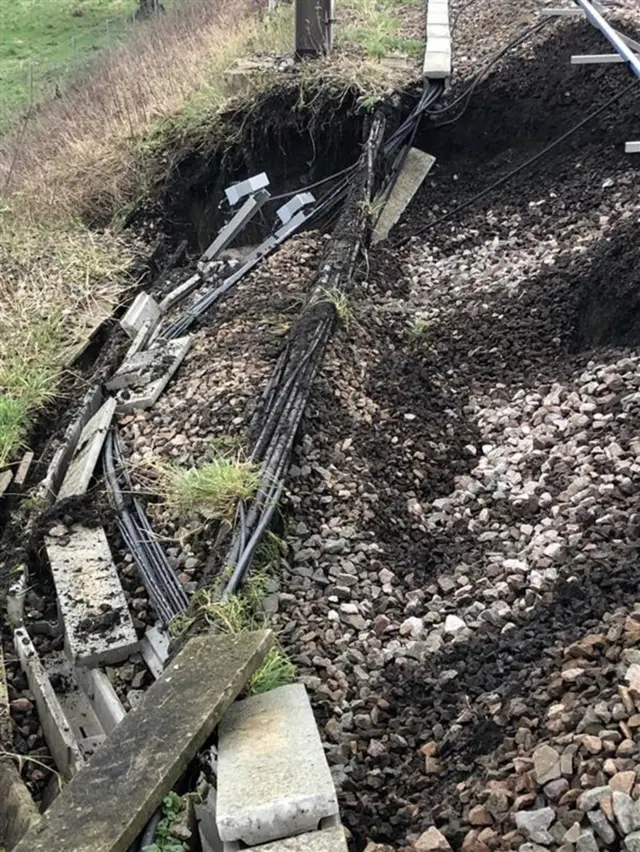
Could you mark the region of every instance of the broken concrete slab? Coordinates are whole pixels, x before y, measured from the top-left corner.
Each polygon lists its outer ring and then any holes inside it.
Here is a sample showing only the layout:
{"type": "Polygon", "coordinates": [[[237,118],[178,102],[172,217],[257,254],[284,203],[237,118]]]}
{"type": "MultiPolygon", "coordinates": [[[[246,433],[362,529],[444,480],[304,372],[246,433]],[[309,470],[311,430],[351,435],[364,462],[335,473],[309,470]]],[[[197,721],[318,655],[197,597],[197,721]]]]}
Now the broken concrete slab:
{"type": "Polygon", "coordinates": [[[90,761],[62,792],[37,824],[13,852],[49,852],[60,849],[70,852],[125,852],[215,728],[226,710],[258,667],[274,642],[271,630],[230,635],[205,634],[192,638],[169,665],[162,677],[150,687],[136,711],[128,714],[90,761]]]}
{"type": "Polygon", "coordinates": [[[168,293],[160,303],[159,308],[161,313],[165,313],[177,303],[188,296],[196,287],[203,283],[203,280],[199,273],[196,273],[168,293]]]}
{"type": "Polygon", "coordinates": [[[376,244],[387,238],[391,230],[403,214],[435,162],[435,158],[431,155],[418,149],[411,148],[408,152],[396,181],[376,223],[372,238],[372,243],[376,244]]]}
{"type": "Polygon", "coordinates": [[[253,852],[348,852],[344,828],[340,824],[329,828],[314,831],[261,845],[253,848],[253,852]]]}
{"type": "Polygon", "coordinates": [[[116,412],[123,413],[148,408],[155,404],[184,358],[190,346],[192,337],[187,336],[168,341],[138,354],[129,362],[124,364],[106,386],[114,389],[114,381],[118,387],[116,412]]]}
{"type": "Polygon", "coordinates": [[[140,643],[140,652],[146,664],[154,678],[158,679],[161,675],[164,669],[165,664],[169,656],[169,636],[165,629],[160,625],[156,625],[147,629],[140,643]]]}
{"type": "Polygon", "coordinates": [[[58,493],[58,500],[81,495],[87,491],[97,463],[116,408],[116,402],[114,398],[108,398],[83,428],[76,449],[58,493]]]}
{"type": "Polygon", "coordinates": [[[48,504],[53,503],[86,424],[98,410],[102,403],[102,390],[100,385],[96,385],[88,390],[83,398],[76,416],[66,429],[61,445],[56,451],[50,463],[45,477],[38,487],[38,495],[48,504]]]}
{"type": "Polygon", "coordinates": [[[84,761],[70,724],[56,695],[45,670],[25,628],[18,628],[14,633],[14,643],[21,666],[27,677],[29,688],[35,699],[41,724],[47,744],[56,763],[58,770],[66,779],[70,779],[83,766],[84,761]]]}
{"type": "Polygon", "coordinates": [[[322,820],[339,815],[336,791],[304,684],[292,684],[252,697],[233,705],[221,722],[219,734],[218,787],[216,819],[220,836],[224,842],[241,841],[250,846],[316,829],[322,820]]]}
{"type": "Polygon", "coordinates": [[[134,301],[120,321],[120,324],[123,329],[132,339],[136,337],[146,322],[157,322],[160,316],[160,307],[153,297],[147,293],[141,292],[136,297],[134,301]]]}
{"type": "Polygon", "coordinates": [[[124,661],[137,647],[138,643],[135,631],[105,533],[102,528],[91,529],[79,525],[72,527],[66,538],[45,537],[45,541],[65,630],[65,647],[70,658],[75,664],[88,667],[124,661]]]}

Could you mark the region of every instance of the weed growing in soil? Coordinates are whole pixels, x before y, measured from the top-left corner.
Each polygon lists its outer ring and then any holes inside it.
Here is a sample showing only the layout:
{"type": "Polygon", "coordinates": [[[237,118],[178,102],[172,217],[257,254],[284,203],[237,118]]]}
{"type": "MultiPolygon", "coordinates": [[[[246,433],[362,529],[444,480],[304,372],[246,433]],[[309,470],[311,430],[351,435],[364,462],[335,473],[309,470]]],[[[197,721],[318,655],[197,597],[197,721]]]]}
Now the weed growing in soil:
{"type": "Polygon", "coordinates": [[[184,516],[198,512],[210,518],[229,522],[233,517],[238,500],[247,500],[255,494],[260,482],[260,466],[252,461],[244,460],[240,453],[232,455],[217,451],[212,461],[199,466],[185,469],[173,464],[159,462],[155,465],[158,475],[157,490],[167,504],[184,516]]]}
{"type": "MultiPolygon", "coordinates": [[[[173,620],[170,626],[172,636],[181,636],[198,621],[203,621],[211,628],[222,633],[235,634],[258,629],[266,625],[266,619],[260,609],[260,604],[264,597],[268,578],[264,572],[258,571],[250,573],[240,594],[231,596],[223,601],[219,599],[208,589],[200,590],[192,599],[189,611],[173,620]]],[[[281,648],[276,646],[268,652],[262,665],[249,680],[248,690],[250,694],[259,694],[292,682],[295,677],[295,667],[281,648]]]]}
{"type": "Polygon", "coordinates": [[[408,328],[408,334],[410,342],[415,343],[424,341],[428,336],[432,324],[429,320],[423,317],[416,317],[410,324],[408,328]]]}
{"type": "Polygon", "coordinates": [[[189,848],[186,843],[178,839],[171,834],[171,829],[176,823],[180,821],[183,804],[181,797],[176,792],[172,792],[163,799],[163,815],[156,829],[153,845],[145,846],[142,852],[185,852],[189,848]]]}
{"type": "Polygon", "coordinates": [[[347,296],[336,289],[322,291],[323,301],[330,303],[333,307],[338,317],[348,329],[349,324],[353,317],[351,307],[347,296]]]}

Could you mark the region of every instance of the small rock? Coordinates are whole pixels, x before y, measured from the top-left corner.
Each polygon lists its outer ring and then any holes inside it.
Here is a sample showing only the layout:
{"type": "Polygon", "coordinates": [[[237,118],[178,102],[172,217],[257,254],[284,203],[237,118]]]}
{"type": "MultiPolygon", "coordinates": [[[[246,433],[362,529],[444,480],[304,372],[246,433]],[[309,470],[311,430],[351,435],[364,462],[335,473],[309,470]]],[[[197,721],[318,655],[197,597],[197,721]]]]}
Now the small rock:
{"type": "Polygon", "coordinates": [[[10,708],[12,712],[20,713],[24,713],[29,712],[33,709],[33,705],[31,701],[24,697],[20,697],[10,702],[10,708]]]}
{"type": "Polygon", "coordinates": [[[570,828],[565,832],[563,839],[563,843],[570,843],[575,844],[580,836],[581,831],[580,822],[574,822],[570,828]]]}
{"type": "Polygon", "coordinates": [[[625,677],[629,685],[629,691],[635,699],[636,698],[640,697],[640,664],[634,663],[628,667],[625,677]]]}
{"type": "Polygon", "coordinates": [[[560,778],[561,773],[560,766],[560,756],[556,750],[548,745],[540,745],[533,753],[534,768],[537,782],[541,786],[550,781],[560,778]]]}
{"type": "Polygon", "coordinates": [[[598,754],[602,749],[602,740],[597,736],[589,735],[585,735],[582,740],[584,747],[592,754],[598,754]]]}
{"type": "Polygon", "coordinates": [[[400,626],[399,631],[402,636],[411,635],[414,639],[420,636],[424,629],[424,625],[422,619],[414,616],[409,616],[400,626]]]}
{"type": "Polygon", "coordinates": [[[376,635],[382,635],[387,629],[391,623],[390,619],[384,614],[378,614],[375,618],[373,622],[373,628],[376,635]]]}
{"type": "Polygon", "coordinates": [[[491,825],[493,821],[487,810],[481,805],[477,805],[470,809],[468,816],[468,822],[474,826],[484,826],[491,825]]]}
{"type": "Polygon", "coordinates": [[[612,798],[614,815],[624,835],[628,834],[640,828],[640,813],[636,804],[629,794],[619,791],[614,791],[612,798]]]}
{"type": "Polygon", "coordinates": [[[447,852],[451,852],[451,846],[441,832],[432,826],[419,837],[415,844],[416,852],[447,852]]]}
{"type": "Polygon", "coordinates": [[[640,831],[636,831],[627,835],[624,839],[623,844],[625,849],[629,852],[640,852],[640,831]]]}
{"type": "Polygon", "coordinates": [[[425,759],[425,774],[430,775],[438,774],[441,770],[441,763],[437,758],[428,756],[425,759]]]}
{"type": "Polygon", "coordinates": [[[451,614],[446,617],[444,627],[444,632],[448,634],[455,634],[466,627],[466,623],[462,619],[455,615],[451,614]]]}
{"type": "Polygon", "coordinates": [[[586,829],[581,832],[576,845],[576,852],[599,852],[599,848],[593,832],[589,829],[586,829]]]}
{"type": "Polygon", "coordinates": [[[569,781],[565,778],[559,778],[546,784],[543,789],[545,795],[550,801],[554,802],[558,801],[563,794],[569,789],[569,781]]]}
{"type": "Polygon", "coordinates": [[[615,842],[616,835],[614,830],[604,814],[599,810],[593,810],[588,813],[588,818],[595,833],[601,840],[607,844],[611,844],[615,842]]]}
{"type": "Polygon", "coordinates": [[[608,786],[601,786],[587,790],[580,795],[577,801],[577,807],[583,811],[590,811],[598,805],[601,799],[612,795],[612,789],[608,786]]]}
{"type": "Polygon", "coordinates": [[[624,793],[630,794],[635,783],[636,777],[636,772],[632,769],[627,771],[619,772],[613,775],[609,782],[609,784],[613,790],[617,790],[624,793]]]}
{"type": "Polygon", "coordinates": [[[520,811],[515,814],[515,820],[518,830],[535,843],[540,843],[544,845],[550,845],[553,841],[553,836],[549,833],[548,829],[555,819],[555,811],[549,807],[545,807],[534,811],[520,811]]]}

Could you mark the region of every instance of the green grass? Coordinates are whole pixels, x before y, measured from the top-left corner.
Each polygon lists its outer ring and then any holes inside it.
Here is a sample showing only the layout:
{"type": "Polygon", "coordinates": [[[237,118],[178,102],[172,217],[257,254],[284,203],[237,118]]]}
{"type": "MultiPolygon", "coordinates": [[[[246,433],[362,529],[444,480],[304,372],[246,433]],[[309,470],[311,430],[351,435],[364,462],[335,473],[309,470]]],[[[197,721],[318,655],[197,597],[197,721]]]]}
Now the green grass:
{"type": "Polygon", "coordinates": [[[408,335],[410,342],[415,343],[423,341],[428,337],[429,331],[432,325],[431,321],[423,317],[416,317],[410,324],[408,328],[408,335]]]}
{"type": "Polygon", "coordinates": [[[28,107],[30,96],[30,75],[33,81],[33,95],[35,100],[47,99],[55,94],[55,84],[65,84],[72,74],[81,64],[114,41],[129,25],[127,19],[137,7],[136,0],[6,0],[2,10],[2,38],[0,45],[0,131],[7,125],[16,111],[23,114],[28,107]]]}
{"type": "MultiPolygon", "coordinates": [[[[202,620],[211,628],[221,633],[234,634],[259,629],[266,624],[260,605],[266,591],[267,575],[259,571],[251,571],[240,594],[231,596],[224,601],[217,599],[210,589],[202,589],[193,597],[188,611],[174,619],[170,626],[170,631],[173,636],[181,636],[197,622],[202,620]]],[[[274,646],[267,654],[263,663],[250,679],[248,686],[248,694],[259,694],[293,682],[296,672],[295,667],[280,647],[274,646]]]]}
{"type": "Polygon", "coordinates": [[[13,454],[22,444],[25,435],[28,419],[28,413],[25,405],[21,400],[5,395],[0,395],[0,469],[7,463],[13,454]]]}
{"type": "Polygon", "coordinates": [[[188,516],[198,512],[210,518],[225,521],[231,521],[238,501],[249,499],[257,490],[260,480],[260,466],[248,460],[244,460],[240,453],[230,454],[215,450],[214,460],[198,467],[184,468],[178,465],[159,462],[155,465],[158,476],[156,490],[167,504],[176,509],[182,516],[188,516]]]}
{"type": "MultiPolygon", "coordinates": [[[[361,45],[367,57],[378,61],[390,53],[401,53],[413,57],[419,56],[424,48],[422,40],[407,37],[402,34],[403,23],[396,14],[397,0],[351,0],[357,13],[358,25],[345,28],[342,38],[361,45]]],[[[400,5],[415,6],[413,0],[401,0],[400,5]]]]}

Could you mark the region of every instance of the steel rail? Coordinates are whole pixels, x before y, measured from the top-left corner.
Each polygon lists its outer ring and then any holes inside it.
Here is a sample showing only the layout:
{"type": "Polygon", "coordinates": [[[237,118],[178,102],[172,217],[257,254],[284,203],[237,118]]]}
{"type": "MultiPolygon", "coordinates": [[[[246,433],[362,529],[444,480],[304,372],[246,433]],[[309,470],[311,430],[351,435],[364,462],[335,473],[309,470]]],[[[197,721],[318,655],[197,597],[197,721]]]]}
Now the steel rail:
{"type": "Polygon", "coordinates": [[[602,34],[609,42],[625,63],[628,63],[633,73],[640,79],[640,58],[625,41],[622,37],[606,20],[599,11],[595,9],[590,0],[574,0],[581,7],[588,19],[602,34]]]}

